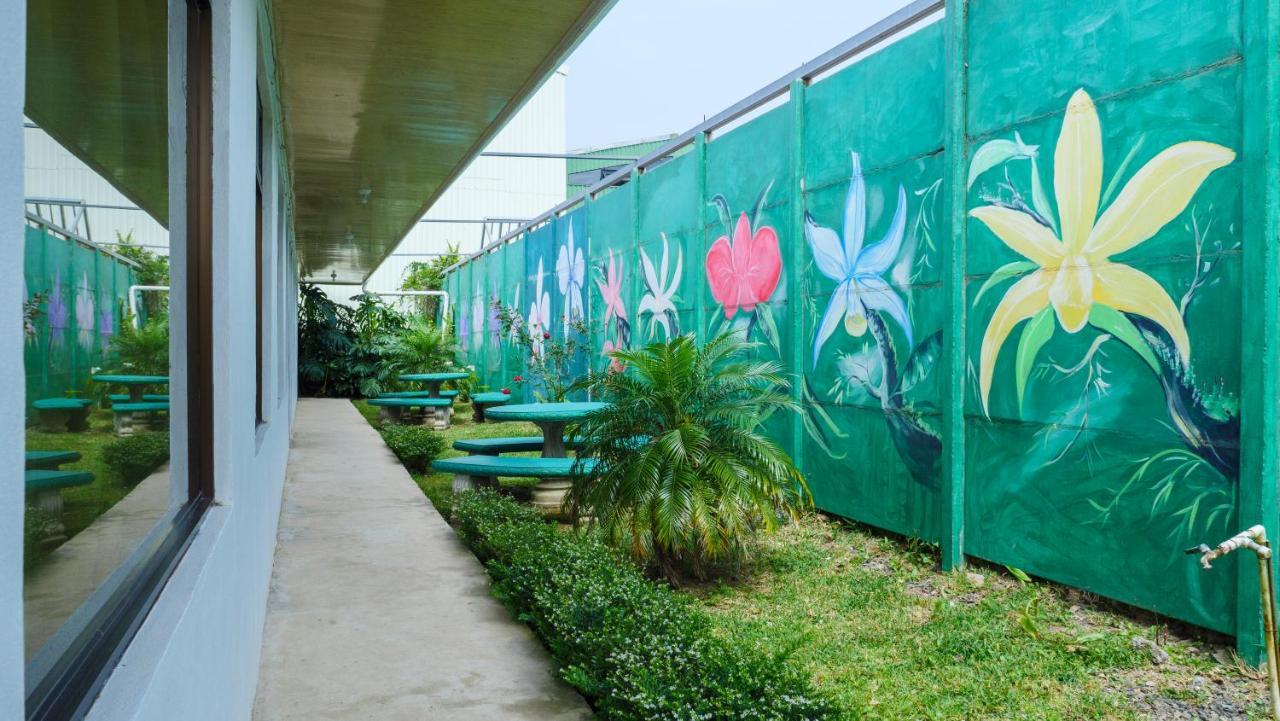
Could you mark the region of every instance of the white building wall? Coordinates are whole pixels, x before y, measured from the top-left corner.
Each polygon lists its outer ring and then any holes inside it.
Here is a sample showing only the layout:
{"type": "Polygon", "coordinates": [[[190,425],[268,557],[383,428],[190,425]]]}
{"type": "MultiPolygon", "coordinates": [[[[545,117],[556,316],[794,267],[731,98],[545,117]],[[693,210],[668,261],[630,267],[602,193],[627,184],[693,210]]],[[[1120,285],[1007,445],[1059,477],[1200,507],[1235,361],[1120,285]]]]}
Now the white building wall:
{"type": "MultiPolygon", "coordinates": [[[[423,217],[430,219],[530,218],[565,200],[566,161],[562,159],[477,157],[423,217]]],[[[485,148],[485,152],[531,152],[565,154],[566,148],[565,70],[553,74],[540,89],[485,148]]],[[[414,261],[429,261],[433,256],[445,252],[451,243],[459,245],[462,252],[473,252],[480,247],[483,225],[454,223],[420,223],[402,242],[388,259],[370,277],[366,287],[376,291],[399,290],[406,268],[414,261]]],[[[348,287],[334,289],[329,296],[344,299],[358,290],[348,287]]]]}
{"type": "Polygon", "coordinates": [[[21,719],[24,706],[22,568],[23,482],[21,474],[24,440],[23,423],[25,403],[23,384],[11,382],[23,375],[21,316],[23,237],[21,172],[23,153],[21,128],[25,75],[25,0],[0,0],[0,86],[0,247],[5,249],[4,262],[0,262],[0,378],[6,379],[7,392],[0,393],[0,719],[21,719]]]}
{"type": "MultiPolygon", "coordinates": [[[[90,239],[100,243],[115,243],[117,234],[123,236],[132,233],[132,241],[161,254],[168,254],[168,232],[163,225],[142,210],[93,170],[60,145],[44,131],[36,127],[24,127],[23,136],[25,149],[24,192],[26,198],[39,199],[76,200],[94,205],[121,206],[134,209],[91,208],[87,210],[87,232],[90,239]]],[[[56,210],[46,206],[40,209],[49,217],[57,219],[56,210]]],[[[86,235],[86,227],[72,228],[68,219],[68,229],[86,235]]],[[[71,217],[72,209],[67,207],[67,218],[71,217]]]]}
{"type": "MultiPolygon", "coordinates": [[[[214,99],[213,242],[215,500],[202,521],[194,540],[88,715],[93,721],[227,721],[250,718],[255,695],[266,603],[296,394],[296,373],[282,375],[262,426],[255,423],[255,301],[254,282],[256,105],[258,0],[226,0],[213,4],[214,99]]],[[[264,372],[296,357],[296,316],[284,313],[280,328],[265,340],[264,372]]],[[[170,0],[170,57],[181,57],[185,0],[170,0]]],[[[289,271],[269,297],[291,310],[296,288],[293,258],[289,252],[289,271]]],[[[173,432],[175,454],[186,445],[181,420],[173,432]]],[[[276,207],[264,206],[264,228],[273,228],[276,207]]],[[[170,195],[175,219],[181,217],[182,204],[170,195]]],[[[175,265],[175,285],[180,282],[181,265],[175,265]]]]}

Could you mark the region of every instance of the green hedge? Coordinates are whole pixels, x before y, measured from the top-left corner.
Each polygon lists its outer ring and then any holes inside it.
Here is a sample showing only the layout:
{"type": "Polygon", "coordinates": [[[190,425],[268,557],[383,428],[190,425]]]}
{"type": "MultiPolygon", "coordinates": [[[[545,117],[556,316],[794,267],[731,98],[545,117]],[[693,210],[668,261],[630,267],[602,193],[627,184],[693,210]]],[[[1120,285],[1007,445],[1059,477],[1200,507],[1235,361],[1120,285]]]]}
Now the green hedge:
{"type": "Polygon", "coordinates": [[[444,451],[447,445],[445,438],[440,434],[428,428],[421,426],[387,423],[381,427],[380,432],[387,445],[410,471],[424,473],[430,471],[430,463],[444,451]]]}
{"type": "Polygon", "coordinates": [[[143,432],[113,440],[102,447],[103,461],[117,472],[126,485],[133,485],[143,480],[168,460],[170,454],[168,433],[160,432],[143,432]]]}
{"type": "Polygon", "coordinates": [[[814,688],[807,677],[787,663],[787,652],[747,646],[713,635],[708,617],[665,587],[649,580],[631,563],[590,535],[565,533],[545,523],[536,512],[484,488],[456,496],[452,517],[463,539],[486,564],[494,580],[495,593],[538,633],[559,663],[561,676],[591,701],[600,717],[614,721],[647,721],[652,719],[795,720],[836,718],[834,706],[814,688]]]}

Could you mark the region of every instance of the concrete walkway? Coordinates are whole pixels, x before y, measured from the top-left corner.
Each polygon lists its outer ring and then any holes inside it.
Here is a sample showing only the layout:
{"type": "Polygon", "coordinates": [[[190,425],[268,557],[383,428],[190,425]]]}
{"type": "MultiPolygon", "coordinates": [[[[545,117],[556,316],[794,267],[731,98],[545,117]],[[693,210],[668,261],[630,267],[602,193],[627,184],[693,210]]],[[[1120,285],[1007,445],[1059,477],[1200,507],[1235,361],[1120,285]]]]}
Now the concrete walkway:
{"type": "Polygon", "coordinates": [[[488,577],[376,434],[347,400],[300,399],[271,583],[255,714],[257,721],[308,720],[563,720],[592,718],[578,694],[552,676],[549,658],[532,634],[488,594],[488,577]]]}

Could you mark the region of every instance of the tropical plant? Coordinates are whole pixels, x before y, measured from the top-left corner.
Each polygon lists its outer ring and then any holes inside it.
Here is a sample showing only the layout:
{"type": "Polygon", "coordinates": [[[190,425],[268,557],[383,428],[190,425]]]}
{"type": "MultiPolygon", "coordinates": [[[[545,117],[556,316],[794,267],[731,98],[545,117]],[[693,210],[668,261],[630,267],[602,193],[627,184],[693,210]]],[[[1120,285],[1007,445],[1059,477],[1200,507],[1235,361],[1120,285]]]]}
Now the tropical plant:
{"type": "Polygon", "coordinates": [[[110,348],[116,356],[121,370],[128,373],[146,375],[167,375],[169,371],[169,330],[167,318],[157,317],[151,319],[139,328],[135,328],[132,322],[124,322],[119,332],[110,339],[110,348]]]}
{"type": "Polygon", "coordinates": [[[387,423],[381,427],[380,432],[387,445],[410,471],[421,473],[429,472],[431,461],[435,460],[447,447],[447,442],[443,436],[428,428],[421,426],[387,423]]]}
{"type": "Polygon", "coordinates": [[[573,484],[566,501],[572,516],[593,518],[609,543],[626,547],[634,558],[649,563],[673,581],[688,573],[702,578],[715,563],[742,559],[748,538],[757,530],[775,529],[781,517],[809,500],[806,484],[786,453],[760,431],[759,419],[779,409],[796,410],[779,363],[751,359],[755,344],[725,332],[700,347],[691,334],[613,354],[627,370],[594,375],[582,384],[610,405],[588,416],[573,433],[587,441],[581,453],[599,460],[593,471],[573,484]]]}
{"type": "MultiPolygon", "coordinates": [[[[459,262],[461,258],[458,245],[450,243],[444,253],[427,262],[414,261],[407,266],[401,285],[401,290],[419,291],[426,290],[441,290],[444,286],[445,270],[459,262]]],[[[433,319],[438,311],[440,299],[434,296],[419,296],[414,299],[417,314],[433,319]]]]}
{"type": "MultiPolygon", "coordinates": [[[[135,282],[139,285],[168,286],[170,282],[170,266],[168,256],[157,253],[134,243],[132,231],[123,235],[117,230],[114,252],[138,264],[135,274],[135,282]]],[[[143,309],[147,319],[168,315],[168,295],[161,293],[147,293],[142,296],[143,309]]]]}
{"type": "Polygon", "coordinates": [[[299,289],[298,320],[298,358],[300,393],[304,395],[342,397],[350,392],[349,376],[346,366],[346,355],[353,342],[353,332],[349,309],[334,302],[317,286],[303,282],[299,289]]]}
{"type": "Polygon", "coordinates": [[[425,318],[417,317],[408,320],[406,327],[399,333],[398,365],[411,372],[432,372],[442,370],[453,365],[457,349],[456,344],[446,327],[436,325],[425,318]]]}
{"type": "Polygon", "coordinates": [[[537,400],[548,402],[563,402],[579,381],[579,370],[584,364],[588,350],[588,327],[584,319],[574,319],[563,337],[555,338],[545,325],[530,323],[514,308],[495,301],[493,307],[503,334],[513,339],[516,346],[525,349],[527,378],[516,375],[516,383],[529,383],[537,400]]]}

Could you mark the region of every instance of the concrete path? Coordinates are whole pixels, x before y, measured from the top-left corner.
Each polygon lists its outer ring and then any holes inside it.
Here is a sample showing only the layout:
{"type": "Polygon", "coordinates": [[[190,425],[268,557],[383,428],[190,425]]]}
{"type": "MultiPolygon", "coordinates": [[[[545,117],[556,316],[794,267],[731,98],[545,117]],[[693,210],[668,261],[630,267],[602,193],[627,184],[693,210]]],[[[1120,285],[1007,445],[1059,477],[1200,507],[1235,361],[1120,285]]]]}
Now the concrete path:
{"type": "Polygon", "coordinates": [[[530,632],[488,594],[488,577],[377,435],[347,400],[300,399],[273,569],[254,719],[259,721],[308,720],[469,721],[519,719],[554,721],[592,718],[578,694],[552,676],[549,658],[530,632]]]}

